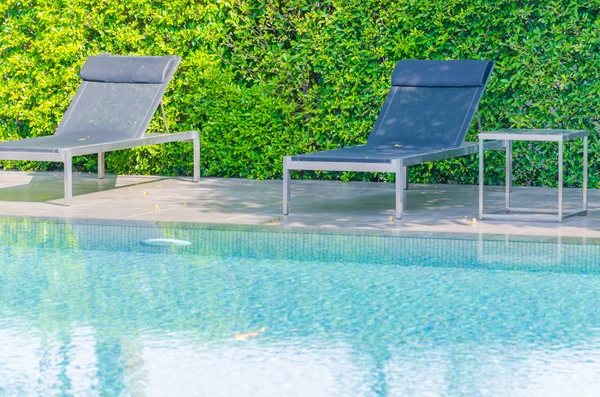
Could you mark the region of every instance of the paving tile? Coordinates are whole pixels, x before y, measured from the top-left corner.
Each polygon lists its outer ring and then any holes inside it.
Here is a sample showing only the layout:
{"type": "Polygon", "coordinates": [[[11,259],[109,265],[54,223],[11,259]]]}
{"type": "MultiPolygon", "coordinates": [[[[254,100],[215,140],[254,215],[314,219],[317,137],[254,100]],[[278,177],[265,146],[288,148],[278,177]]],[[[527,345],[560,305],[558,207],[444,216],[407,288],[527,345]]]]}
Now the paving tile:
{"type": "MultiPolygon", "coordinates": [[[[512,234],[548,236],[600,237],[600,190],[589,190],[589,216],[570,219],[561,224],[555,222],[473,221],[477,217],[478,191],[477,186],[455,185],[411,185],[408,193],[404,219],[391,221],[389,217],[394,217],[394,185],[385,183],[322,181],[293,181],[290,216],[282,217],[282,182],[277,180],[261,181],[238,179],[203,178],[198,184],[187,178],[178,178],[135,176],[108,176],[101,181],[91,174],[78,174],[74,176],[74,194],[72,207],[63,206],[62,172],[27,173],[23,172],[0,171],[0,216],[45,216],[52,217],[177,222],[189,222],[252,225],[265,225],[276,228],[312,227],[353,231],[368,230],[431,232],[512,234]]],[[[511,196],[513,206],[534,206],[538,208],[556,208],[557,190],[549,188],[516,188],[511,196]]],[[[486,209],[503,208],[504,187],[486,187],[486,209]]],[[[581,189],[565,189],[565,204],[573,207],[581,204],[581,189]]]]}

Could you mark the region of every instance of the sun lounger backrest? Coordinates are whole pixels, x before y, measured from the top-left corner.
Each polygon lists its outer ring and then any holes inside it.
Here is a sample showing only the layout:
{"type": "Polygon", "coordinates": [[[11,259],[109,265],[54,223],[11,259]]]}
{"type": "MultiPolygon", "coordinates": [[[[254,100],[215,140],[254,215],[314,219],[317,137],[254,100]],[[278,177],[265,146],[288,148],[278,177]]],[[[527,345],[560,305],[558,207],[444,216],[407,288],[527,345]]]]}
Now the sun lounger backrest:
{"type": "Polygon", "coordinates": [[[180,61],[180,57],[172,56],[165,57],[153,56],[120,56],[100,55],[88,58],[80,72],[82,83],[56,131],[56,135],[74,134],[81,137],[82,142],[89,135],[101,135],[108,141],[126,140],[142,137],[159,105],[165,90],[180,61]]]}
{"type": "Polygon", "coordinates": [[[463,60],[443,61],[405,60],[397,63],[392,76],[392,85],[372,132],[368,139],[368,145],[390,147],[443,149],[461,146],[486,85],[493,66],[492,61],[463,60]]]}

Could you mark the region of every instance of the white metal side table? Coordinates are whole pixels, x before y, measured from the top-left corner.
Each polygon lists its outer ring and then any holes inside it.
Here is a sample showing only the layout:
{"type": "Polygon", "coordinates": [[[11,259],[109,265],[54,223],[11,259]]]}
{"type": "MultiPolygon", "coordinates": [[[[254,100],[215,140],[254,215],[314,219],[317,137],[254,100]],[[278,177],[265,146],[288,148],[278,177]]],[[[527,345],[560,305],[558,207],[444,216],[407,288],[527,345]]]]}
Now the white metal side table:
{"type": "Polygon", "coordinates": [[[587,215],[588,155],[588,130],[522,129],[508,129],[479,133],[479,219],[493,219],[534,220],[523,216],[518,213],[541,214],[535,217],[535,220],[546,220],[562,222],[568,218],[579,215],[587,215]],[[510,196],[512,185],[512,141],[547,141],[558,142],[558,211],[533,208],[516,208],[510,206],[510,196]],[[503,140],[506,148],[506,171],[505,214],[491,213],[484,213],[483,193],[484,185],[484,140],[503,140]],[[564,213],[563,198],[563,150],[564,142],[578,138],[583,138],[583,208],[569,213],[564,213]]]}

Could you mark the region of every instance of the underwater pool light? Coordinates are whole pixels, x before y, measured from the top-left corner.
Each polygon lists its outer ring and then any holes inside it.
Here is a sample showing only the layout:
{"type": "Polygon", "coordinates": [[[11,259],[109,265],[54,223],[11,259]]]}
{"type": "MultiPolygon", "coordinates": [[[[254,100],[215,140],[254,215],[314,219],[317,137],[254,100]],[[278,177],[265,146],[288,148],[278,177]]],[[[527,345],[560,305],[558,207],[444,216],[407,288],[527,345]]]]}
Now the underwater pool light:
{"type": "Polygon", "coordinates": [[[193,244],[190,241],[174,239],[166,238],[154,238],[150,239],[142,240],[141,244],[143,245],[161,247],[176,247],[189,246],[193,244]]]}

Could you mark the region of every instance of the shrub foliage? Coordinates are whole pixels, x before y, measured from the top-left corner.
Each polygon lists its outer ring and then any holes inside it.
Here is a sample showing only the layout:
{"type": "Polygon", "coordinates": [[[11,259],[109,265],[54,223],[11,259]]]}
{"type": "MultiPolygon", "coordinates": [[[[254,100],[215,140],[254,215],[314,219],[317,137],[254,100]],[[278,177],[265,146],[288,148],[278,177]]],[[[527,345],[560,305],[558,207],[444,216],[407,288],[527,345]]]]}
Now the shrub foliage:
{"type": "MultiPolygon", "coordinates": [[[[483,129],[516,128],[544,128],[597,129],[600,104],[600,8],[597,0],[493,1],[467,0],[203,0],[4,0],[0,5],[0,141],[46,135],[54,131],[78,85],[78,72],[87,56],[100,53],[152,55],[179,54],[184,60],[165,98],[171,130],[201,130],[203,175],[265,179],[280,177],[282,156],[341,147],[365,142],[384,99],[395,62],[400,59],[495,59],[496,67],[481,105],[483,129]]],[[[192,171],[192,148],[185,144],[172,144],[111,153],[107,156],[107,170],[114,173],[189,175],[192,171]]],[[[556,184],[556,147],[551,144],[515,145],[515,182],[523,185],[556,184]]],[[[412,182],[476,183],[477,158],[466,157],[414,167],[410,176],[412,182]]],[[[581,177],[580,142],[575,142],[566,150],[567,184],[576,186],[581,177]]],[[[487,181],[502,184],[504,159],[501,152],[488,155],[487,181]]],[[[341,173],[304,173],[304,178],[389,179],[388,175],[341,173]]],[[[598,184],[598,142],[594,131],[590,141],[591,186],[598,184]]],[[[56,164],[3,161],[4,168],[48,169],[56,164]]],[[[95,155],[77,159],[77,170],[96,171],[95,155]]],[[[162,130],[159,116],[153,119],[151,132],[162,130]]],[[[477,139],[474,124],[467,138],[477,139]]]]}

